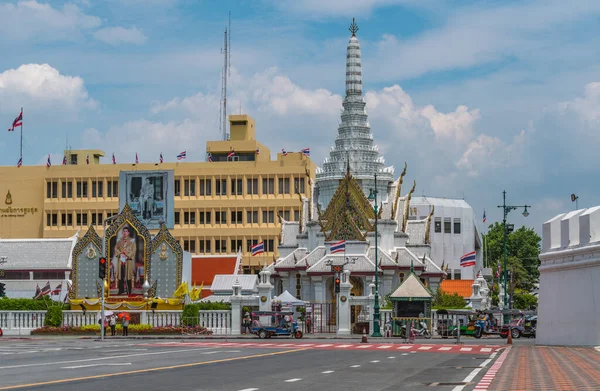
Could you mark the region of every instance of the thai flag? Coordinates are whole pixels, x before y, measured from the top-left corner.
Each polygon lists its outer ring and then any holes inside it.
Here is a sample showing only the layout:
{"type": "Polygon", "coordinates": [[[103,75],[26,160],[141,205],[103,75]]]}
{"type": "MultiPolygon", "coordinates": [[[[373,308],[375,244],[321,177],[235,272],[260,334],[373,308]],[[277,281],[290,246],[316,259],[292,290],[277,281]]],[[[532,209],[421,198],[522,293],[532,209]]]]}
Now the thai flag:
{"type": "Polygon", "coordinates": [[[62,165],[67,165],[67,159],[66,155],[63,156],[62,165]]]}
{"type": "Polygon", "coordinates": [[[345,252],[345,240],[344,240],[337,242],[330,245],[330,253],[332,254],[341,252],[345,252]]]}
{"type": "Polygon", "coordinates": [[[46,166],[46,167],[50,168],[48,167],[52,167],[51,166],[50,154],[49,154],[47,159],[46,166]]]}
{"type": "Polygon", "coordinates": [[[287,156],[288,153],[287,152],[284,148],[282,148],[282,152],[283,156],[287,156]]]}
{"type": "Polygon", "coordinates": [[[90,162],[89,158],[89,154],[87,154],[86,157],[86,164],[90,165],[89,164],[90,162]]]}
{"type": "Polygon", "coordinates": [[[212,156],[211,152],[208,152],[207,155],[207,161],[209,162],[213,162],[212,156]]]}
{"type": "Polygon", "coordinates": [[[301,153],[306,156],[309,157],[310,157],[310,148],[305,148],[301,150],[301,153]]]}
{"type": "Polygon", "coordinates": [[[235,156],[235,150],[233,150],[235,149],[231,150],[227,156],[227,158],[231,158],[235,156]]]}
{"type": "Polygon", "coordinates": [[[258,147],[256,150],[256,155],[259,155],[260,152],[258,147]]]}
{"type": "Polygon", "coordinates": [[[41,293],[41,288],[40,290],[39,284],[36,284],[36,289],[35,293],[34,298],[38,298],[41,293]]]}
{"type": "Polygon", "coordinates": [[[138,164],[139,162],[138,155],[136,151],[135,160],[135,164],[138,164]]]}
{"type": "Polygon", "coordinates": [[[116,164],[116,159],[114,153],[112,155],[112,163],[115,164],[116,164]]]}
{"type": "Polygon", "coordinates": [[[483,223],[486,223],[487,219],[486,217],[486,213],[484,209],[483,218],[483,223]]]}
{"type": "Polygon", "coordinates": [[[264,242],[261,242],[251,247],[251,252],[252,256],[258,255],[264,253],[264,242]]]}
{"type": "Polygon", "coordinates": [[[52,289],[51,295],[60,295],[62,288],[62,283],[60,283],[53,291],[52,289]]]}
{"type": "Polygon", "coordinates": [[[161,151],[159,159],[161,164],[163,163],[163,156],[161,151]]]}
{"type": "Polygon", "coordinates": [[[476,263],[476,252],[471,252],[464,255],[460,258],[460,266],[463,267],[474,266],[476,263]]]}
{"type": "Polygon", "coordinates": [[[21,158],[18,160],[17,167],[21,167],[22,165],[22,158],[21,158]]]}
{"type": "Polygon", "coordinates": [[[37,293],[37,291],[36,292],[36,299],[43,296],[50,294],[51,290],[51,289],[50,285],[49,280],[46,285],[37,293]]]}
{"type": "Polygon", "coordinates": [[[185,151],[181,152],[181,153],[177,155],[177,160],[187,159],[186,158],[186,151],[185,151]]]}
{"type": "Polygon", "coordinates": [[[20,113],[13,122],[12,127],[7,130],[9,131],[14,131],[15,127],[17,127],[22,126],[23,114],[22,109],[20,113]]]}

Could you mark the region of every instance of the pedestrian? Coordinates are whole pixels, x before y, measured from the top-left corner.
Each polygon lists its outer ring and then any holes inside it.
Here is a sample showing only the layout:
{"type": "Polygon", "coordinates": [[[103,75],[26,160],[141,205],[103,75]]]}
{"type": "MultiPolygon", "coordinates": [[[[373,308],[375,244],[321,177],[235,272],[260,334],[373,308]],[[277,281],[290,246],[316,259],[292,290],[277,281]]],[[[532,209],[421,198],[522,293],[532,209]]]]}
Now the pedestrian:
{"type": "Polygon", "coordinates": [[[252,332],[250,330],[250,328],[251,320],[250,315],[247,311],[243,319],[243,332],[244,334],[252,332]]]}
{"type": "Polygon", "coordinates": [[[114,315],[110,317],[110,319],[109,323],[111,330],[111,336],[115,336],[116,334],[116,318],[114,315]]]}
{"type": "Polygon", "coordinates": [[[123,336],[128,336],[128,332],[129,320],[125,314],[123,317],[122,324],[123,332],[123,336]]]}
{"type": "Polygon", "coordinates": [[[306,317],[306,327],[307,333],[311,333],[311,318],[310,314],[307,314],[306,317]]]}

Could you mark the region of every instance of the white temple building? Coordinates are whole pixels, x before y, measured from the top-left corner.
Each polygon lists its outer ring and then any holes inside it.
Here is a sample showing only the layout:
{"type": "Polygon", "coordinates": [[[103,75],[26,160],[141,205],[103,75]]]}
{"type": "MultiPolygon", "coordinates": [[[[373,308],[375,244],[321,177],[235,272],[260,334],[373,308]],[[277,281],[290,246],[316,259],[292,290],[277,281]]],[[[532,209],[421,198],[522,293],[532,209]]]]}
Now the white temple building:
{"type": "Polygon", "coordinates": [[[329,155],[317,172],[311,200],[300,196],[303,202],[302,215],[299,222],[289,222],[282,219],[282,231],[279,248],[280,258],[267,267],[277,295],[287,290],[298,299],[320,303],[335,303],[333,266],[343,266],[344,272],[343,284],[349,271],[350,296],[370,296],[375,273],[379,276],[379,296],[383,297],[395,291],[410,271],[412,265],[416,274],[424,286],[435,292],[446,273],[431,259],[430,230],[432,213],[409,220],[409,208],[416,183],[408,184],[408,192],[402,188],[407,166],[396,180],[393,167],[387,167],[374,142],[365,108],[366,104],[362,94],[361,52],[356,33],[358,28],[354,22],[349,30],[353,32],[347,47],[346,66],[346,90],[338,133],[329,155]],[[330,245],[345,239],[345,253],[331,254],[330,245]],[[377,204],[368,196],[376,191],[377,204]],[[376,239],[375,226],[378,232],[376,239]]]}

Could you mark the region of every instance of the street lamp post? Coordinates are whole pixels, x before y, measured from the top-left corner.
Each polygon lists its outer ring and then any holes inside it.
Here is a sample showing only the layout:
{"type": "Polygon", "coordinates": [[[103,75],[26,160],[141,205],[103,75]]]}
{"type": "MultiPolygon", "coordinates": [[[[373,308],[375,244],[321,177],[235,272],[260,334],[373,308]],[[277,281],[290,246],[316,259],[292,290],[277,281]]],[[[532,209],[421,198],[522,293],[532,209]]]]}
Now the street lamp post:
{"type": "MultiPolygon", "coordinates": [[[[526,218],[529,214],[527,209],[532,207],[528,205],[516,206],[510,206],[506,205],[506,191],[503,191],[503,205],[497,207],[503,209],[503,270],[504,268],[503,275],[504,301],[504,308],[507,309],[508,307],[508,297],[507,282],[508,278],[507,261],[507,232],[506,221],[508,213],[512,210],[515,210],[519,208],[524,208],[523,215],[526,218]]],[[[504,323],[508,323],[509,318],[508,314],[504,314],[504,323]]]]}
{"type": "Polygon", "coordinates": [[[372,337],[382,337],[380,330],[380,311],[378,289],[378,209],[377,196],[378,192],[377,187],[377,174],[375,171],[374,178],[374,187],[376,188],[370,190],[369,200],[374,200],[375,224],[375,282],[374,313],[373,332],[372,337]]]}

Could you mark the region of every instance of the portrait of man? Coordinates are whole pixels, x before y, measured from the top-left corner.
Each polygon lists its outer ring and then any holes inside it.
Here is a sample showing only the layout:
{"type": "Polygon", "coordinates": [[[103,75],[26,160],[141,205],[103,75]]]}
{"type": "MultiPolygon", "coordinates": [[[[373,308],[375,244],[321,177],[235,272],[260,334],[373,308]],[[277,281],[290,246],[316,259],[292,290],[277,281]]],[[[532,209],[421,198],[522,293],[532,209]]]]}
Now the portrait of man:
{"type": "Polygon", "coordinates": [[[122,171],[120,175],[122,186],[120,192],[120,208],[122,209],[127,201],[134,215],[149,229],[159,229],[162,222],[166,224],[168,228],[172,228],[173,212],[173,171],[142,171],[128,172],[122,171]]]}
{"type": "Polygon", "coordinates": [[[151,178],[147,177],[141,189],[140,193],[139,202],[143,220],[148,220],[152,218],[153,212],[154,197],[155,197],[153,184],[151,182],[151,178]]]}
{"type": "Polygon", "coordinates": [[[111,238],[110,243],[111,271],[111,294],[124,295],[138,294],[137,289],[139,284],[135,283],[140,279],[140,274],[143,275],[143,262],[144,240],[130,225],[126,224],[119,230],[117,235],[111,238]]]}

